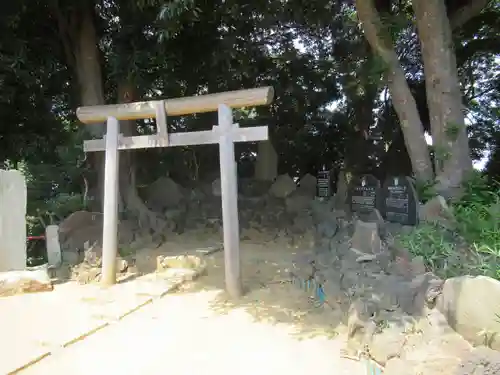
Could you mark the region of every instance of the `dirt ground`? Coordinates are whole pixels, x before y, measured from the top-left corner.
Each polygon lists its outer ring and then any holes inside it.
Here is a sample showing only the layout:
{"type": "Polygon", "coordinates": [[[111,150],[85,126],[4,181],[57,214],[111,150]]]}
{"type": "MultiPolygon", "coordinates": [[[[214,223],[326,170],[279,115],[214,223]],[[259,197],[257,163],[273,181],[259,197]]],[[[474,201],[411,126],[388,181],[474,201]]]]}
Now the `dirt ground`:
{"type": "MultiPolygon", "coordinates": [[[[20,372],[22,374],[111,374],[158,374],[162,373],[191,374],[277,373],[300,374],[312,370],[320,374],[367,374],[365,363],[342,357],[345,329],[339,312],[333,310],[326,304],[320,307],[314,304],[307,292],[290,283],[288,272],[292,266],[292,257],[299,250],[278,242],[259,244],[242,241],[241,256],[245,294],[239,301],[230,301],[224,291],[223,251],[204,257],[208,266],[205,275],[192,282],[183,285],[177,293],[166,296],[128,316],[121,321],[108,327],[20,372]]],[[[213,236],[191,234],[174,237],[158,249],[141,250],[136,256],[136,265],[140,272],[151,272],[156,268],[156,255],[199,254],[198,249],[217,244],[220,240],[213,236]]]]}

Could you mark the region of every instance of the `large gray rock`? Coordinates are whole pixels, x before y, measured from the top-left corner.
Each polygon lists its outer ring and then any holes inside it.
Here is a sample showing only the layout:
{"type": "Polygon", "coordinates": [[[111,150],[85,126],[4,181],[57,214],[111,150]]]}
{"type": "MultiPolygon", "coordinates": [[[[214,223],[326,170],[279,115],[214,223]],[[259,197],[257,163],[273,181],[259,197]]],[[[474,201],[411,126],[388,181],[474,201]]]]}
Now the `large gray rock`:
{"type": "Polygon", "coordinates": [[[297,189],[297,186],[291,177],[287,173],[282,175],[278,176],[273,184],[270,189],[270,194],[275,197],[280,198],[285,198],[297,189]]]}
{"type": "Polygon", "coordinates": [[[150,208],[156,211],[162,211],[169,208],[173,208],[177,206],[181,200],[183,200],[184,196],[182,187],[170,178],[166,177],[161,177],[148,187],[146,195],[147,195],[147,203],[150,208]]]}
{"type": "Polygon", "coordinates": [[[103,214],[99,212],[81,211],[76,211],[71,214],[66,218],[59,224],[59,232],[63,237],[70,236],[73,231],[76,231],[82,228],[92,226],[97,226],[102,227],[103,219],[103,214]]]}
{"type": "Polygon", "coordinates": [[[316,195],[317,184],[317,180],[316,177],[315,177],[310,174],[306,174],[300,179],[299,184],[298,190],[299,190],[301,194],[307,195],[313,197],[316,195]]]}
{"type": "Polygon", "coordinates": [[[437,299],[436,306],[446,317],[449,323],[457,332],[474,345],[482,345],[486,343],[492,348],[500,351],[500,282],[491,278],[483,276],[471,277],[473,276],[461,276],[446,280],[443,286],[442,293],[437,299]]]}
{"type": "Polygon", "coordinates": [[[290,213],[297,213],[306,210],[310,210],[312,202],[312,197],[306,194],[302,194],[297,190],[286,197],[285,203],[286,207],[286,211],[290,213]]]}

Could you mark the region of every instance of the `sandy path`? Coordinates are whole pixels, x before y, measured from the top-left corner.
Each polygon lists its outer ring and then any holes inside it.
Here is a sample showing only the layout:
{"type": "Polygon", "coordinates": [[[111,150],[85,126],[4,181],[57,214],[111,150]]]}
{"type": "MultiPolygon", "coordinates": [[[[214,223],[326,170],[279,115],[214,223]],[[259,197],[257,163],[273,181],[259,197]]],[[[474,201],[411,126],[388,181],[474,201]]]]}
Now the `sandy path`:
{"type": "Polygon", "coordinates": [[[202,291],[168,296],[128,317],[122,321],[70,347],[22,372],[22,374],[122,374],[160,374],[169,373],[179,375],[208,374],[306,374],[312,371],[320,375],[325,374],[366,374],[361,363],[340,358],[341,339],[330,340],[324,336],[301,339],[293,335],[295,330],[293,325],[256,322],[253,316],[241,308],[234,308],[225,315],[212,310],[211,305],[216,297],[217,291],[202,291]]]}
{"type": "MultiPolygon", "coordinates": [[[[314,308],[308,300],[307,293],[289,284],[280,283],[285,277],[293,251],[280,246],[271,249],[269,245],[242,244],[242,260],[245,286],[248,292],[240,301],[230,302],[222,291],[224,285],[222,253],[216,253],[208,259],[208,273],[196,282],[185,286],[180,293],[166,296],[109,327],[21,372],[21,374],[87,374],[174,374],[178,375],[209,374],[305,374],[312,371],[319,375],[333,374],[366,375],[363,363],[341,358],[340,351],[344,342],[342,325],[337,312],[331,311],[326,308],[314,308]]],[[[162,253],[186,252],[206,243],[182,238],[161,248],[162,253]]],[[[146,257],[150,262],[156,257],[150,254],[146,257]]]]}

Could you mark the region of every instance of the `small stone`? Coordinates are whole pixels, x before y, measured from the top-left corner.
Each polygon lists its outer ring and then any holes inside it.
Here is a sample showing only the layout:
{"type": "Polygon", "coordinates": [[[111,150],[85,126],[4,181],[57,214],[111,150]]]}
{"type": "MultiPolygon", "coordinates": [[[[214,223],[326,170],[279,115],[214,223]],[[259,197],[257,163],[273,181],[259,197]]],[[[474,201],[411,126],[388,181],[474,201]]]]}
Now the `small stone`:
{"type": "Polygon", "coordinates": [[[380,213],[378,209],[374,208],[370,213],[366,215],[366,217],[365,221],[373,223],[376,223],[379,231],[379,235],[383,238],[386,234],[386,224],[384,219],[380,213]]]}
{"type": "Polygon", "coordinates": [[[452,229],[455,227],[454,220],[455,222],[454,216],[451,210],[448,206],[445,199],[441,196],[436,196],[430,200],[420,207],[420,211],[419,216],[421,221],[438,224],[448,229],[452,229]]]}
{"type": "Polygon", "coordinates": [[[370,299],[367,300],[359,298],[349,306],[347,327],[348,339],[350,342],[353,338],[354,343],[363,346],[371,341],[371,339],[376,329],[376,325],[374,319],[378,312],[378,304],[374,301],[370,299]]]}
{"type": "Polygon", "coordinates": [[[128,264],[127,260],[120,258],[122,257],[117,257],[116,262],[116,264],[117,272],[122,273],[126,272],[128,268],[128,264]]]}
{"type": "Polygon", "coordinates": [[[427,271],[426,267],[425,262],[422,256],[417,256],[411,260],[410,266],[412,271],[414,275],[418,275],[426,273],[427,271]]]}
{"type": "Polygon", "coordinates": [[[95,245],[84,251],[84,261],[91,266],[96,267],[100,267],[102,262],[102,249],[99,245],[95,245]]]}
{"type": "Polygon", "coordinates": [[[356,262],[360,263],[365,262],[373,261],[376,260],[377,256],[376,254],[365,254],[356,258],[356,262]]]}
{"type": "Polygon", "coordinates": [[[370,355],[379,363],[383,365],[390,359],[399,357],[401,355],[405,341],[405,335],[403,331],[403,327],[391,327],[385,329],[380,333],[374,335],[369,345],[370,355]]]}
{"type": "Polygon", "coordinates": [[[358,220],[357,219],[354,234],[351,241],[351,248],[361,253],[376,254],[382,252],[382,243],[379,234],[378,229],[378,225],[375,223],[369,223],[358,220]]]}

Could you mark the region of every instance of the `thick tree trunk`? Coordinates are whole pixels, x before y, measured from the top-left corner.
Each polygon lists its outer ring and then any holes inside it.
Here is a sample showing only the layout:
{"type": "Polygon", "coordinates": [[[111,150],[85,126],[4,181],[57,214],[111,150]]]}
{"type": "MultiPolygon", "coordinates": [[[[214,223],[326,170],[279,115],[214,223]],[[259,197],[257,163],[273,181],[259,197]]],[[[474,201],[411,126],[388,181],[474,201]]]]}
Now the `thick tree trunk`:
{"type": "MultiPolygon", "coordinates": [[[[73,37],[72,41],[74,58],[73,65],[75,71],[78,84],[80,100],[80,104],[85,106],[105,104],[104,96],[103,81],[101,66],[101,52],[98,46],[99,40],[95,24],[93,9],[89,6],[82,6],[78,31],[73,37]]],[[[87,159],[96,173],[97,178],[91,182],[89,189],[93,193],[94,199],[90,204],[92,210],[101,211],[102,209],[104,189],[104,152],[95,152],[87,156],[87,159]]],[[[86,126],[89,133],[93,136],[101,138],[105,131],[104,123],[86,126]]]]}
{"type": "MultiPolygon", "coordinates": [[[[153,234],[161,236],[167,228],[167,222],[161,217],[147,207],[139,196],[137,192],[136,182],[134,150],[120,151],[119,162],[119,196],[120,212],[127,217],[131,217],[137,220],[140,228],[153,234]]],[[[135,94],[136,90],[132,82],[128,81],[123,81],[118,84],[118,102],[125,103],[136,101],[138,99],[135,94]]],[[[120,121],[120,132],[124,137],[137,135],[137,127],[135,121],[120,121]]]]}
{"type": "Polygon", "coordinates": [[[394,107],[398,115],[405,141],[406,146],[412,162],[412,167],[417,179],[423,181],[430,181],[433,177],[433,168],[424,133],[424,129],[421,122],[415,100],[410,91],[405,75],[393,46],[390,35],[386,32],[374,5],[373,0],[356,0],[356,5],[358,16],[364,30],[366,37],[374,52],[382,58],[386,65],[386,76],[394,107]]]}
{"type": "Polygon", "coordinates": [[[417,21],[418,32],[421,44],[426,82],[427,103],[429,111],[433,143],[435,154],[436,172],[439,184],[438,189],[450,197],[454,197],[459,194],[461,185],[464,179],[472,169],[472,163],[468,141],[467,131],[462,106],[462,100],[455,53],[453,48],[452,33],[444,2],[440,0],[414,0],[413,5],[417,21]]]}

